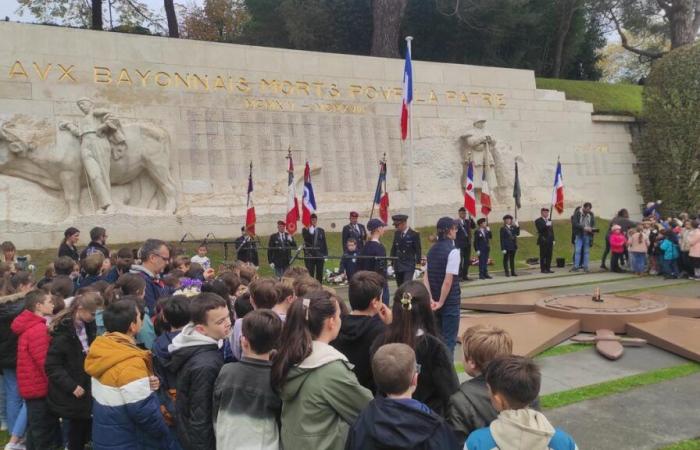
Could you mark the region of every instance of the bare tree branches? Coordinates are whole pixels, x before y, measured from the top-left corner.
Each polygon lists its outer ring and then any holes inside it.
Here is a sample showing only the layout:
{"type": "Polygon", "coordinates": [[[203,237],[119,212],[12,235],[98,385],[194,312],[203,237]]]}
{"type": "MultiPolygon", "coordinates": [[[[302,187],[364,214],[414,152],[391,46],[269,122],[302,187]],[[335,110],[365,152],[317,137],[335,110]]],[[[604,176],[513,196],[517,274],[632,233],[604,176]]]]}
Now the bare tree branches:
{"type": "Polygon", "coordinates": [[[608,10],[608,15],[614,24],[619,36],[621,40],[621,45],[627,50],[634,53],[644,57],[652,59],[656,59],[662,57],[666,52],[659,52],[641,49],[634,47],[628,43],[629,41],[622,27],[620,22],[612,8],[608,10]]]}

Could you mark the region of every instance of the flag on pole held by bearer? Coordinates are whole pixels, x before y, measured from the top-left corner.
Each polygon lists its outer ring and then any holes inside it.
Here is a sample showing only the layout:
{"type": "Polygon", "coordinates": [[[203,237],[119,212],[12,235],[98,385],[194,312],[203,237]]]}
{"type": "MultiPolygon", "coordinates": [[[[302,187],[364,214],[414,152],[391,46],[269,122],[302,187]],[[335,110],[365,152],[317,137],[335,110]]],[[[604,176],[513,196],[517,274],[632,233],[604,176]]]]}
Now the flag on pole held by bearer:
{"type": "Polygon", "coordinates": [[[468,166],[467,173],[465,190],[464,195],[464,206],[467,211],[471,217],[476,217],[476,200],[474,184],[474,166],[472,161],[470,159],[468,166]]]}
{"type": "Polygon", "coordinates": [[[245,225],[246,229],[253,235],[255,235],[256,214],[254,205],[253,200],[253,190],[252,167],[252,162],[251,162],[248,182],[247,197],[246,221],[245,225]]]}
{"type": "Polygon", "coordinates": [[[405,62],[403,78],[403,97],[401,115],[401,132],[402,140],[406,140],[408,135],[409,121],[409,107],[412,101],[413,97],[412,68],[410,43],[406,50],[405,62]]]}
{"type": "Polygon", "coordinates": [[[305,227],[309,227],[311,224],[311,214],[315,213],[317,208],[313,189],[311,181],[309,162],[307,160],[304,171],[304,187],[302,199],[302,222],[305,227]]]}
{"type": "Polygon", "coordinates": [[[374,204],[379,207],[379,214],[381,219],[384,223],[388,223],[388,219],[389,215],[388,211],[389,203],[389,197],[386,188],[386,173],[387,167],[385,161],[380,161],[380,171],[377,186],[374,197],[374,204]]]}
{"type": "Polygon", "coordinates": [[[513,197],[515,201],[515,209],[521,209],[521,190],[519,178],[518,164],[516,160],[515,165],[515,178],[513,192],[513,197]]]}
{"type": "Polygon", "coordinates": [[[286,228],[289,233],[292,234],[296,233],[297,229],[297,223],[299,219],[299,214],[298,201],[296,197],[294,178],[294,168],[291,150],[289,150],[287,158],[289,159],[288,172],[288,197],[286,219],[286,228]]]}
{"type": "Polygon", "coordinates": [[[480,199],[481,207],[481,212],[484,216],[488,216],[492,209],[490,191],[488,184],[486,173],[488,168],[487,161],[486,152],[484,155],[484,159],[482,177],[482,182],[480,199]]]}
{"type": "Polygon", "coordinates": [[[556,211],[560,214],[562,214],[564,210],[564,186],[562,173],[562,169],[560,161],[557,161],[554,184],[552,203],[556,211]]]}

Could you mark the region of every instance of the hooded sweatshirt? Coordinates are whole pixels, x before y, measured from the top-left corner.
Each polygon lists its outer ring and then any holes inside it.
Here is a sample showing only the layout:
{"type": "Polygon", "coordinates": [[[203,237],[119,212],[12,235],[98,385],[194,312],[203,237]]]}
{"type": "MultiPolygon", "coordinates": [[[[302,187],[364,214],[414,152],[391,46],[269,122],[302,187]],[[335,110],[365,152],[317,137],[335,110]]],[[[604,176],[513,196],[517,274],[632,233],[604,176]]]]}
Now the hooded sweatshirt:
{"type": "Polygon", "coordinates": [[[280,395],[283,403],[281,419],[282,425],[281,433],[282,447],[289,449],[344,449],[349,424],[353,423],[361,411],[372,399],[371,392],[359,384],[346,357],[328,344],[313,340],[311,354],[297,366],[292,367],[287,376],[280,395]]]}
{"type": "Polygon", "coordinates": [[[132,265],[130,269],[130,273],[140,275],[146,283],[144,295],[144,299],[147,311],[150,316],[154,316],[156,311],[156,305],[159,298],[167,295],[167,290],[165,286],[158,276],[150,271],[145,267],[141,265],[132,265]]]}
{"type": "Polygon", "coordinates": [[[345,450],[366,450],[391,448],[414,449],[453,449],[457,447],[457,443],[451,429],[443,419],[425,405],[413,399],[399,400],[377,397],[364,409],[349,431],[345,450]]]}
{"type": "Polygon", "coordinates": [[[216,446],[213,424],[213,392],[216,379],[224,363],[222,354],[219,350],[221,342],[196,331],[194,324],[190,323],[175,337],[169,348],[171,355],[171,362],[170,367],[177,377],[176,426],[180,443],[185,450],[214,450],[216,446]]]}
{"type": "Polygon", "coordinates": [[[137,347],[133,338],[125,334],[113,332],[97,337],[89,349],[85,361],[85,371],[92,377],[93,417],[92,433],[93,439],[93,448],[97,450],[128,450],[150,448],[171,449],[178,448],[164,421],[156,395],[150,390],[149,377],[153,373],[150,353],[137,347]]]}
{"type": "Polygon", "coordinates": [[[467,450],[491,450],[495,449],[508,450],[574,450],[578,448],[571,436],[561,430],[555,429],[542,413],[528,408],[524,409],[502,411],[496,420],[492,422],[489,428],[482,428],[469,435],[466,444],[467,450]]]}
{"type": "Polygon", "coordinates": [[[25,309],[21,314],[14,319],[11,326],[12,331],[18,336],[17,357],[17,383],[20,395],[24,400],[37,399],[46,397],[48,393],[48,378],[44,368],[50,342],[50,338],[45,318],[25,309]]]}
{"type": "Polygon", "coordinates": [[[374,393],[375,387],[371,369],[370,348],[375,338],[386,331],[386,326],[382,321],[378,315],[370,316],[352,315],[348,315],[343,317],[340,331],[337,338],[331,342],[332,346],[346,356],[349,362],[354,366],[353,370],[360,384],[374,393]]]}

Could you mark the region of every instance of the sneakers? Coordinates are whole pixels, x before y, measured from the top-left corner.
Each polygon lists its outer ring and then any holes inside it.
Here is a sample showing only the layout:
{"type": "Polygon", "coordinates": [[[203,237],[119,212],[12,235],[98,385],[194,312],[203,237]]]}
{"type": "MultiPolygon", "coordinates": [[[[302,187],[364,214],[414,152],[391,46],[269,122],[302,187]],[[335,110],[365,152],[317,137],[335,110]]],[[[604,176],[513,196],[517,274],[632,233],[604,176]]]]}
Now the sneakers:
{"type": "Polygon", "coordinates": [[[26,450],[26,446],[24,444],[20,443],[7,443],[4,448],[4,450],[26,450]]]}
{"type": "Polygon", "coordinates": [[[574,267],[570,269],[570,272],[577,272],[581,269],[574,267]]]}

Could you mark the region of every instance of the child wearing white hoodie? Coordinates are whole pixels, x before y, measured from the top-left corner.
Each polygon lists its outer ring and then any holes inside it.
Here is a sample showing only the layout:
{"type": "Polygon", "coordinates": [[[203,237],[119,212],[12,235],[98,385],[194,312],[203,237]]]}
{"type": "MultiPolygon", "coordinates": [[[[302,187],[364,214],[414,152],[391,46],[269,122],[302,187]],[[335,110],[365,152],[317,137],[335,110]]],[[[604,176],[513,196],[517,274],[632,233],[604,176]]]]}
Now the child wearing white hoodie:
{"type": "Polygon", "coordinates": [[[506,356],[494,359],[488,366],[485,377],[492,403],[500,415],[486,428],[482,428],[471,433],[464,446],[464,450],[578,450],[572,437],[563,431],[554,428],[543,414],[528,407],[540,392],[541,375],[538,367],[531,359],[518,356],[506,356]]]}

